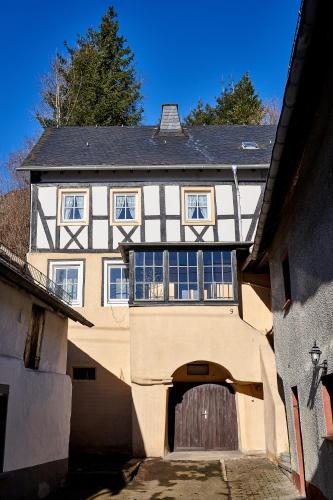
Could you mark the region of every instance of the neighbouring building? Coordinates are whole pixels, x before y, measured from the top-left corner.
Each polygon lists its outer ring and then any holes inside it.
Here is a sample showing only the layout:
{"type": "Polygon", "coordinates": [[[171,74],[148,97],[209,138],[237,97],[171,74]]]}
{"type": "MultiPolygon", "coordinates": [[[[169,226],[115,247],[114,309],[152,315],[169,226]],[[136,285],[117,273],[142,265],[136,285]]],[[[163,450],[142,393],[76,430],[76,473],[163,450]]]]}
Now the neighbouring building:
{"type": "Polygon", "coordinates": [[[333,65],[331,55],[333,40],[331,3],[304,0],[286,87],[283,107],[279,124],[260,218],[251,257],[247,261],[246,272],[255,273],[262,282],[270,271],[272,303],[274,322],[274,341],[278,374],[283,386],[288,425],[293,478],[301,492],[309,498],[322,499],[333,499],[333,311],[333,261],[332,257],[333,231],[333,65]],[[314,341],[322,352],[318,364],[314,364],[316,352],[314,341]]]}
{"type": "Polygon", "coordinates": [[[163,456],[170,450],[238,449],[251,452],[265,450],[272,459],[288,449],[284,407],[278,391],[274,355],[268,337],[271,329],[270,298],[268,293],[241,282],[239,262],[244,259],[252,242],[260,207],[275,134],[275,126],[214,126],[182,127],[176,105],[163,105],[160,126],[64,127],[47,129],[20,168],[31,172],[31,239],[28,260],[71,294],[73,305],[96,324],[92,330],[70,323],[68,371],[73,380],[73,400],[70,447],[75,451],[129,451],[138,456],[163,456]]]}
{"type": "Polygon", "coordinates": [[[71,381],[66,373],[67,351],[67,328],[68,318],[83,325],[92,326],[80,313],[69,306],[70,298],[62,288],[58,287],[39,271],[0,244],[0,498],[6,500],[21,500],[25,498],[45,498],[52,489],[60,486],[66,477],[70,428],[71,402],[71,381]]]}

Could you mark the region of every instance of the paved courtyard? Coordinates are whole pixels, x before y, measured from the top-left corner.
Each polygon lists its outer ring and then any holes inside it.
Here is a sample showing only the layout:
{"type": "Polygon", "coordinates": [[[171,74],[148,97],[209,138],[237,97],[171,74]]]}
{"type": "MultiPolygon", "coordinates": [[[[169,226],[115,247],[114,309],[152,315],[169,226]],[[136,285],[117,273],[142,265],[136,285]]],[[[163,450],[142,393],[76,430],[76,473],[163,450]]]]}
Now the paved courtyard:
{"type": "Polygon", "coordinates": [[[284,499],[295,500],[301,498],[294,487],[278,468],[263,458],[242,457],[233,459],[189,461],[175,460],[164,461],[160,459],[152,459],[142,462],[134,479],[128,484],[105,483],[105,478],[92,485],[86,485],[81,481],[68,487],[49,499],[53,500],[105,500],[109,499],[138,500],[153,500],[202,499],[206,500],[215,499],[237,500],[242,499],[284,499]]]}

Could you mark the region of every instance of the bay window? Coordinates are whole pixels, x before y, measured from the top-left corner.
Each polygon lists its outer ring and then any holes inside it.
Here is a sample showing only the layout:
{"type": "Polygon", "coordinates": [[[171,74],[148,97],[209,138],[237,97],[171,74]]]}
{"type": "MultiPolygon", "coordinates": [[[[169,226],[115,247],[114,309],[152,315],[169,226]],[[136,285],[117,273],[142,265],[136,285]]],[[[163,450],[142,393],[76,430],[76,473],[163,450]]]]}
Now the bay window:
{"type": "Polygon", "coordinates": [[[196,250],[175,248],[166,250],[150,251],[139,250],[131,251],[130,264],[133,268],[132,279],[130,285],[132,292],[130,292],[131,302],[155,301],[171,303],[197,303],[232,302],[236,301],[235,288],[235,280],[233,268],[233,255],[231,250],[204,250],[200,249],[196,250]]]}

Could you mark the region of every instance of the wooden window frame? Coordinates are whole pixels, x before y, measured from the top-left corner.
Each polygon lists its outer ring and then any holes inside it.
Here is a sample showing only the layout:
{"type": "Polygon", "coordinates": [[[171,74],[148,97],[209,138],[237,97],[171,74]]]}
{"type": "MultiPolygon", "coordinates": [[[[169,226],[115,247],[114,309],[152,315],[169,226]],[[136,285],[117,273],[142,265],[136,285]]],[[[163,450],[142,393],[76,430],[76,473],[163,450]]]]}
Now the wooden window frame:
{"type": "Polygon", "coordinates": [[[26,338],[25,348],[24,353],[24,362],[25,368],[29,369],[38,370],[40,362],[41,349],[43,337],[45,321],[45,308],[42,307],[36,304],[32,304],[30,322],[28,334],[26,338]]]}
{"type": "Polygon", "coordinates": [[[215,191],[214,187],[210,187],[196,186],[187,187],[183,186],[181,189],[181,213],[182,225],[194,226],[195,225],[201,226],[210,225],[215,225],[216,220],[215,205],[215,191]],[[208,194],[208,219],[187,219],[187,194],[208,194]]]}
{"type": "Polygon", "coordinates": [[[59,188],[57,195],[57,226],[83,226],[89,224],[89,188],[59,188]],[[77,195],[82,194],[84,197],[84,215],[83,219],[77,220],[63,220],[63,201],[64,195],[72,195],[70,194],[77,195]]]}
{"type": "Polygon", "coordinates": [[[141,225],[141,188],[133,188],[130,187],[126,188],[110,188],[110,225],[115,226],[137,226],[141,225]],[[118,194],[123,195],[121,194],[135,195],[136,199],[136,203],[135,207],[136,213],[136,218],[132,220],[119,220],[115,219],[114,214],[114,196],[118,194]]]}

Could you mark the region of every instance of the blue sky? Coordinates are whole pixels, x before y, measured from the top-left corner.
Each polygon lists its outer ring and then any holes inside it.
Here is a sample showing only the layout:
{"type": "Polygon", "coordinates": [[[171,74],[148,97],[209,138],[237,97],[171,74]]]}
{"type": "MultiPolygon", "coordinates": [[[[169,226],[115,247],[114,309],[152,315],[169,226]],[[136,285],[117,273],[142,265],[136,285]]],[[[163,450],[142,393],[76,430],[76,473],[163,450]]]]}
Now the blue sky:
{"type": "Polygon", "coordinates": [[[156,123],[159,117],[161,104],[167,102],[179,103],[181,115],[187,114],[200,98],[211,103],[220,90],[222,79],[228,80],[230,76],[237,80],[245,71],[249,72],[259,93],[264,100],[273,97],[282,98],[300,1],[296,0],[163,0],[116,0],[112,2],[104,0],[58,0],[54,2],[43,0],[3,0],[1,4],[0,57],[1,76],[0,81],[1,138],[0,145],[0,162],[4,161],[8,153],[21,145],[24,139],[37,132],[39,128],[32,113],[39,100],[40,76],[48,70],[49,64],[57,49],[62,50],[64,39],[74,45],[77,33],[84,34],[90,25],[96,27],[109,4],[113,3],[119,15],[120,29],[135,54],[137,73],[143,84],[142,91],[144,98],[144,124],[156,123]]]}

